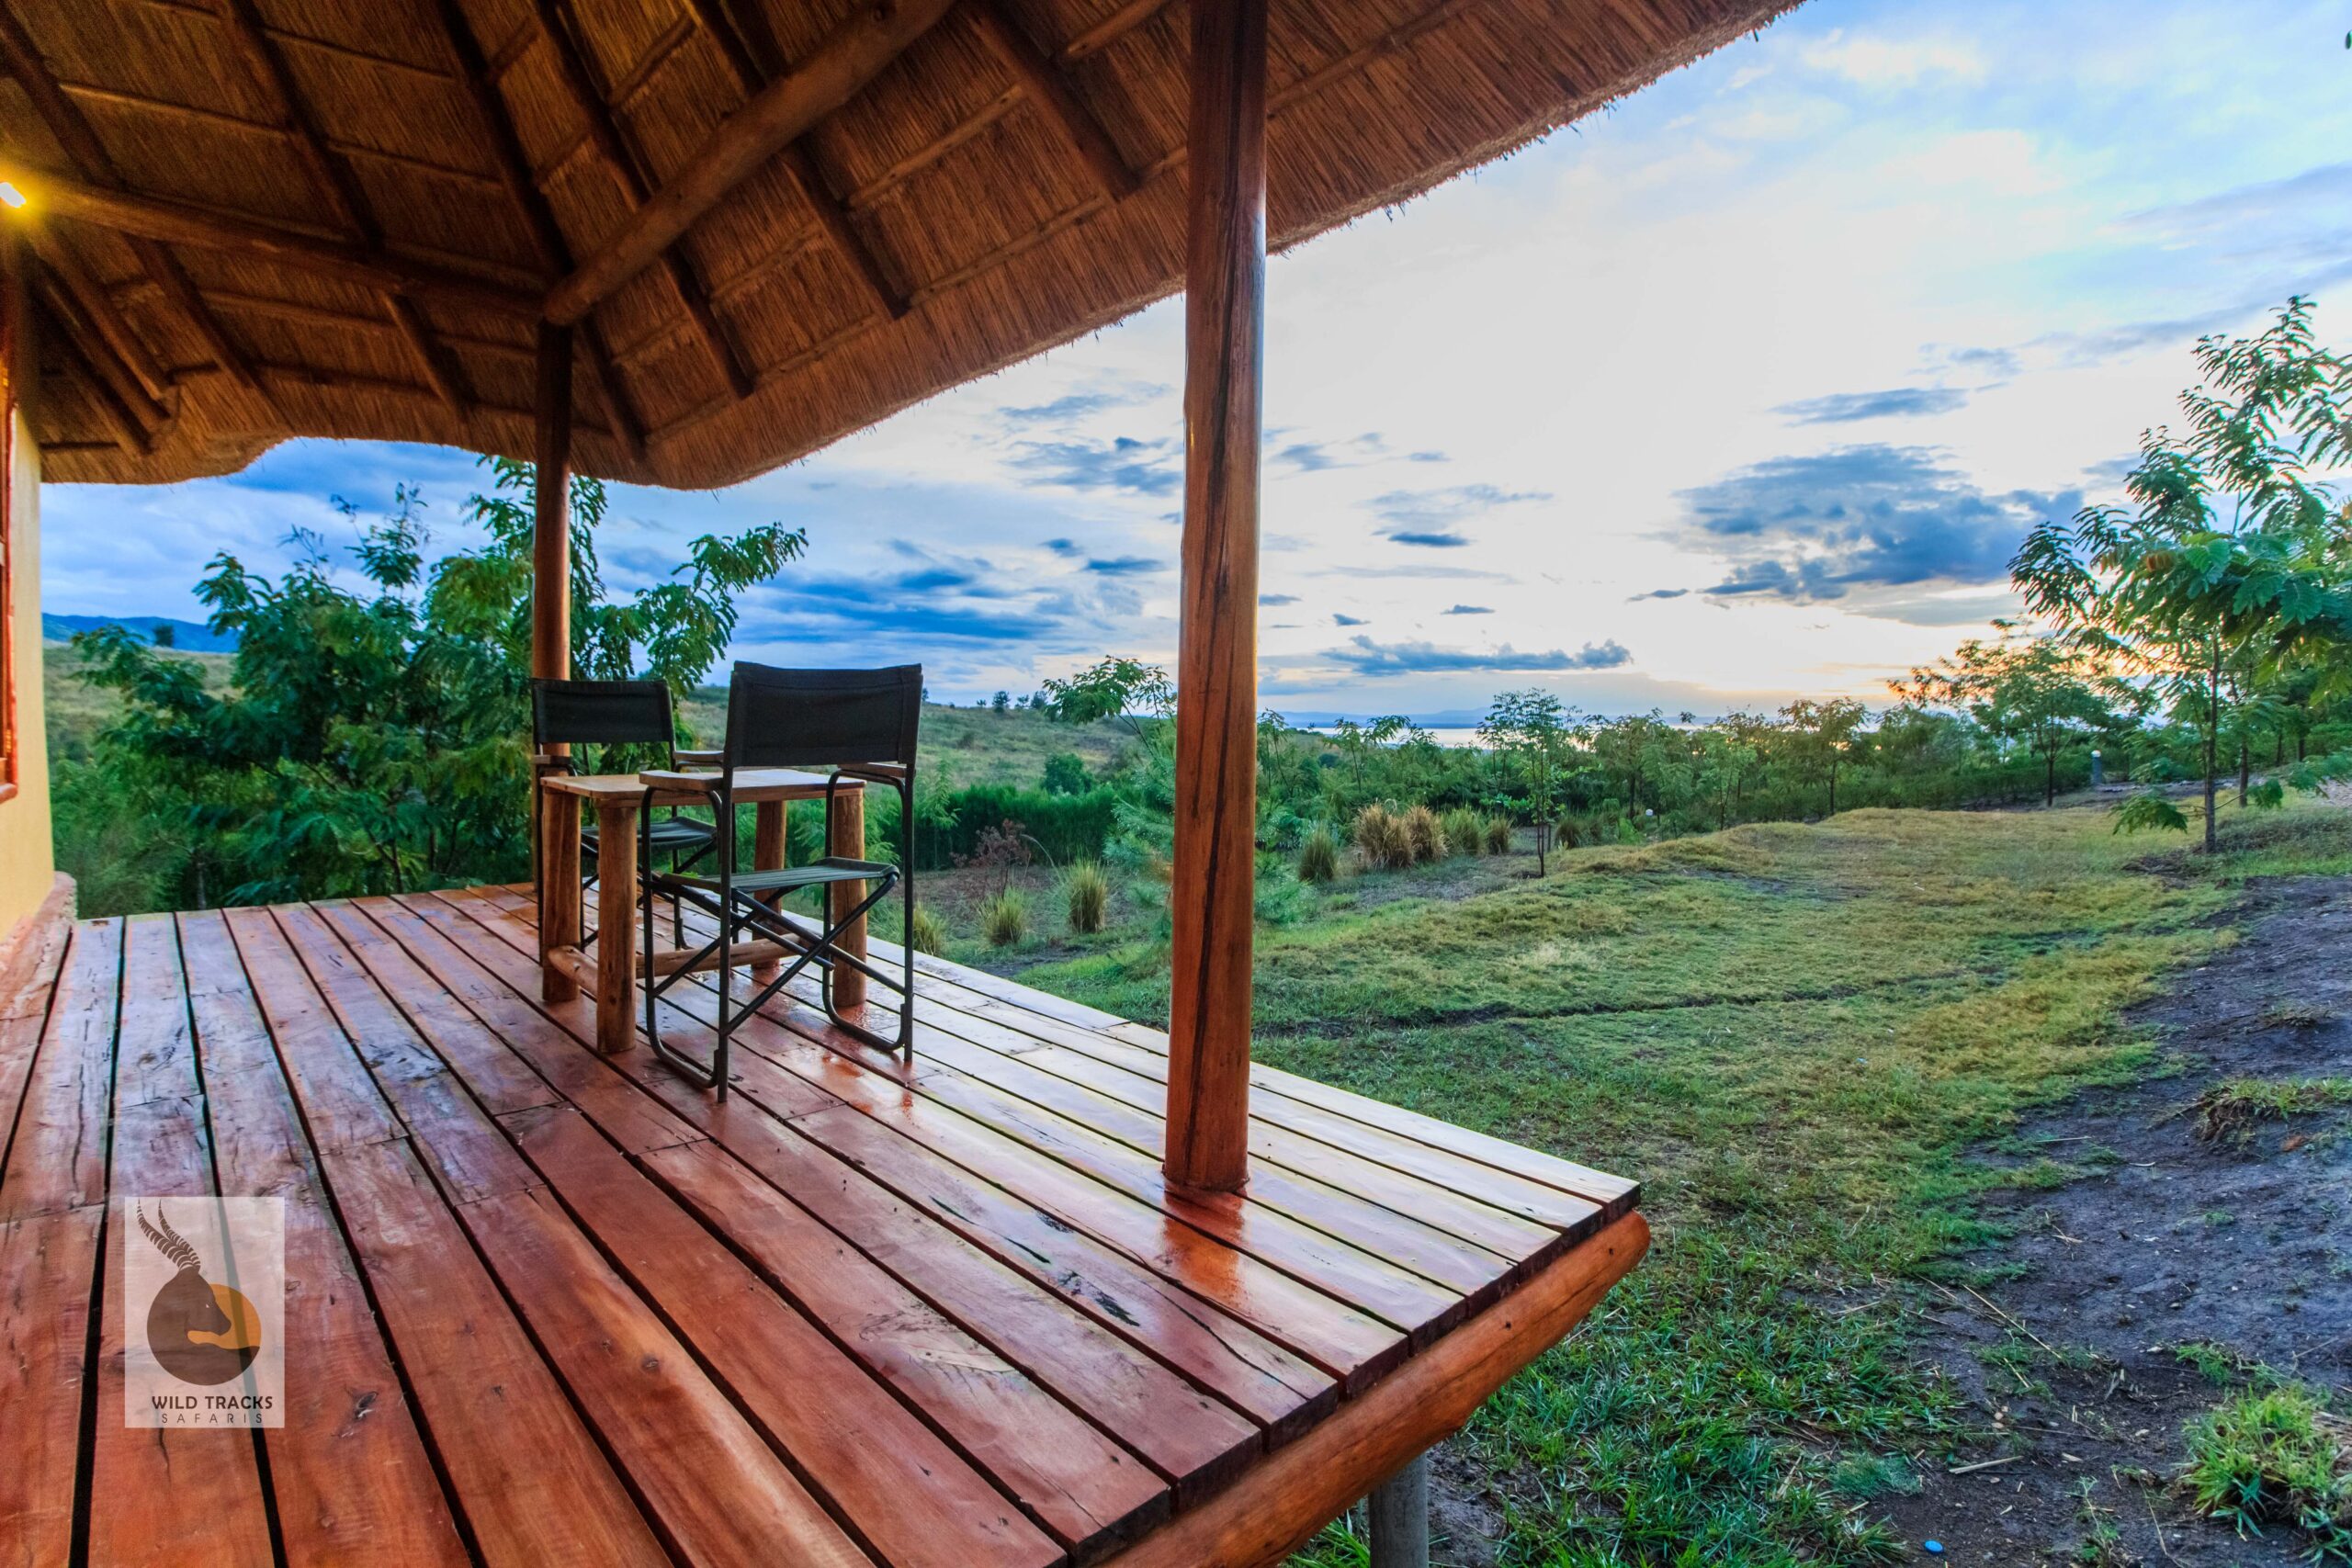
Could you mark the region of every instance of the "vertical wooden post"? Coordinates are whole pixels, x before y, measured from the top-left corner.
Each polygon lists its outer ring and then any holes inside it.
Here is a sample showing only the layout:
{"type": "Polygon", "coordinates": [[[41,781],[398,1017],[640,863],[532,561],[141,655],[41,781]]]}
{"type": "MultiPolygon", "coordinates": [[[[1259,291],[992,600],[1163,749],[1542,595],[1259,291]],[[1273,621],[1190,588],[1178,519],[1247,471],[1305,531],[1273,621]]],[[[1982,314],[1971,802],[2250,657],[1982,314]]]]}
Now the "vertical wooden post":
{"type": "MultiPolygon", "coordinates": [[[[865,789],[844,787],[833,796],[827,826],[827,853],[863,860],[865,853],[865,789]]],[[[842,966],[836,969],[832,982],[833,1004],[843,1012],[866,1005],[868,982],[863,973],[842,966]]],[[[829,919],[838,920],[866,896],[867,884],[862,881],[832,884],[829,891],[829,919]]],[[[844,931],[837,945],[860,960],[867,957],[867,920],[862,917],[844,931]]]]}
{"type": "Polygon", "coordinates": [[[536,509],[534,533],[532,620],[532,671],[535,676],[562,680],[570,675],[570,602],[569,492],[572,413],[572,328],[542,322],[538,327],[535,418],[536,509]]]}
{"type": "MultiPolygon", "coordinates": [[[[536,496],[533,543],[531,672],[535,677],[562,679],[570,677],[570,601],[569,493],[571,418],[571,328],[541,322],[537,333],[534,449],[536,496]]],[[[545,794],[532,803],[534,882],[538,893],[540,948],[543,959],[550,945],[578,942],[580,802],[569,795],[545,794]]],[[[577,995],[571,980],[550,970],[542,983],[547,1000],[564,1001],[577,995]]],[[[549,754],[568,755],[569,745],[552,744],[549,754]]]]}
{"type": "Polygon", "coordinates": [[[1373,1492],[1369,1499],[1369,1556],[1372,1568],[1430,1568],[1430,1528],[1428,1512],[1430,1457],[1426,1450],[1373,1492]]]}
{"type": "Polygon", "coordinates": [[[1188,254],[1186,286],[1186,450],[1178,686],[1170,1054],[1165,1172],[1170,1181],[1188,1188],[1232,1192],[1247,1181],[1256,782],[1256,637],[1265,221],[1266,0],[1193,0],[1188,166],[1188,254]]]}

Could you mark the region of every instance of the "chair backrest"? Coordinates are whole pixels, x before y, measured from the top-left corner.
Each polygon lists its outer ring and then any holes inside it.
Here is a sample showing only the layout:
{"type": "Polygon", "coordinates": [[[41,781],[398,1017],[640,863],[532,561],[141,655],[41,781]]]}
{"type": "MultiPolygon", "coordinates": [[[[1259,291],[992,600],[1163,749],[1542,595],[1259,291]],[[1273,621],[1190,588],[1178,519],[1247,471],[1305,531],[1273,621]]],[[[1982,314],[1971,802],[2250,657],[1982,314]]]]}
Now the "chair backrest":
{"type": "Polygon", "coordinates": [[[910,768],[914,764],[922,691],[922,666],[910,665],[868,670],[792,670],[740,662],[734,666],[730,687],[724,766],[729,767],[814,767],[830,765],[889,763],[910,768]]]}
{"type": "Polygon", "coordinates": [[[606,747],[652,745],[667,750],[674,745],[675,730],[671,694],[666,682],[656,681],[602,681],[533,679],[533,737],[535,749],[543,751],[550,745],[591,744],[606,747]]]}

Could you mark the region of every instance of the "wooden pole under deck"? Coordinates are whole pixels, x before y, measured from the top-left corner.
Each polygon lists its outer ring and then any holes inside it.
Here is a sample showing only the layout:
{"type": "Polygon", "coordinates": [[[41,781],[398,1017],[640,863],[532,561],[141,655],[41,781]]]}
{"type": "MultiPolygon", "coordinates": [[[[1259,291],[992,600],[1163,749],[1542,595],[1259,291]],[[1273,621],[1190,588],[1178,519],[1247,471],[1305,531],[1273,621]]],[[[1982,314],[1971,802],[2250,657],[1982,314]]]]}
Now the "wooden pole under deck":
{"type": "MultiPolygon", "coordinates": [[[[571,470],[572,328],[542,322],[537,329],[534,456],[536,468],[533,548],[531,670],[535,678],[565,679],[570,677],[570,588],[569,493],[571,470]]],[[[579,805],[573,797],[548,793],[533,801],[535,881],[539,892],[539,931],[542,957],[550,946],[576,945],[580,937],[582,888],[578,873],[579,805]]],[[[569,1001],[578,993],[572,979],[548,969],[542,985],[546,1000],[569,1001]]],[[[550,745],[550,754],[568,754],[568,745],[550,745]]]]}
{"type": "Polygon", "coordinates": [[[1174,909],[1166,1176],[1181,1187],[1237,1191],[1247,1182],[1256,776],[1256,635],[1265,222],[1266,0],[1193,0],[1189,135],[1185,503],[1182,539],[1175,796],[1174,909]]]}

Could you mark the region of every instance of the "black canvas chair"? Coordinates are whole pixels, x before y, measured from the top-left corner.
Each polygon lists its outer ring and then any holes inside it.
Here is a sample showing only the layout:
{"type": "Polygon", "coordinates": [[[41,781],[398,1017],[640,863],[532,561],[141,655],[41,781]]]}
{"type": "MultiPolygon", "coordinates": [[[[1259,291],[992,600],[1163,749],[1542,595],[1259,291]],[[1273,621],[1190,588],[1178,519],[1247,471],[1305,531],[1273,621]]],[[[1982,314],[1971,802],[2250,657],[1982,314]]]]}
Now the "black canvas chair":
{"type": "Polygon", "coordinates": [[[905,935],[913,931],[914,890],[910,865],[839,855],[831,840],[833,798],[845,781],[891,786],[899,795],[901,824],[911,823],[922,678],[920,665],[870,670],[787,670],[739,662],[730,683],[726,741],[716,773],[663,776],[661,788],[699,788],[710,797],[718,829],[715,874],[643,874],[645,1034],[655,1052],[698,1085],[726,1094],[731,1038],[737,1027],[812,964],[820,973],[822,1010],[832,1025],[866,1044],[911,1059],[914,988],[912,942],[902,942],[902,968],[890,974],[840,946],[841,936],[896,889],[902,893],[905,935]],[[737,871],[735,793],[739,771],[758,768],[828,769],[825,854],[802,866],[737,871]],[[708,1068],[665,1046],[659,1029],[659,998],[715,959],[718,978],[717,1042],[708,1068]],[[717,935],[664,975],[654,972],[655,902],[662,897],[691,905],[715,919],[717,935]],[[885,1036],[843,1015],[835,1001],[835,974],[843,966],[900,992],[896,1036],[885,1036]],[[778,974],[737,999],[731,977],[738,942],[774,942],[785,951],[778,974]],[[795,892],[817,892],[819,911],[810,924],[786,919],[782,905],[795,892]],[[831,892],[841,884],[863,882],[865,895],[836,916],[831,892]]]}
{"type": "MultiPolygon", "coordinates": [[[[706,760],[707,753],[681,753],[675,747],[675,723],[670,689],[661,681],[533,680],[534,779],[554,772],[576,772],[572,757],[549,755],[549,747],[592,745],[601,749],[600,765],[609,767],[617,754],[649,755],[673,771],[683,761],[706,760]]],[[[641,864],[650,865],[653,852],[668,857],[676,870],[687,869],[710,853],[717,838],[716,825],[673,812],[654,821],[649,812],[640,836],[641,864]]],[[[581,829],[584,856],[593,866],[599,846],[599,832],[592,820],[581,829]]]]}

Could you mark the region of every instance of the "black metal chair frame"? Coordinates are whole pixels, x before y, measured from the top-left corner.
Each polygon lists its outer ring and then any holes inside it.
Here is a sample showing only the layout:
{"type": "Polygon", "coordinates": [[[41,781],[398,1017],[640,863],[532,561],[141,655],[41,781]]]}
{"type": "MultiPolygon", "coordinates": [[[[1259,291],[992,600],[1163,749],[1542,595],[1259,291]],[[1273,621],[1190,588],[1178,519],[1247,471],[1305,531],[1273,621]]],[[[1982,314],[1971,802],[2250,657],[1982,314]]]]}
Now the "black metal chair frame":
{"type": "Polygon", "coordinates": [[[891,786],[899,795],[901,824],[912,823],[922,681],[920,665],[869,671],[791,671],[739,663],[730,685],[728,735],[717,774],[673,774],[648,788],[640,823],[648,821],[656,790],[698,789],[710,797],[718,828],[716,876],[640,872],[640,901],[644,930],[644,1030],[654,1053],[698,1087],[727,1096],[733,1033],[812,964],[820,971],[821,1009],[830,1023],[864,1044],[912,1061],[914,987],[912,865],[839,856],[831,839],[835,800],[845,781],[891,786]],[[738,873],[735,780],[739,768],[830,766],[825,793],[825,854],[803,866],[738,873]],[[843,695],[892,705],[897,736],[889,760],[820,761],[821,734],[806,740],[752,734],[752,708],[759,699],[811,699],[843,695]],[[717,1039],[708,1067],[665,1043],[660,1029],[660,998],[680,982],[701,971],[716,954],[717,1039]],[[895,890],[902,896],[902,965],[894,974],[842,947],[841,937],[895,890]],[[881,1035],[842,1012],[835,1000],[835,971],[842,965],[900,992],[896,1038],[881,1035]],[[665,897],[712,917],[717,933],[664,975],[654,972],[656,903],[665,897]],[[739,1002],[730,979],[738,939],[774,942],[790,955],[776,974],[739,1002]],[[812,927],[786,917],[783,898],[811,888],[821,892],[825,907],[812,927]],[[858,881],[866,884],[865,894],[838,917],[832,911],[831,887],[858,881]]]}
{"type": "MultiPolygon", "coordinates": [[[[534,783],[550,773],[575,772],[571,756],[549,754],[549,744],[590,744],[606,747],[662,746],[673,770],[686,757],[706,758],[709,753],[681,753],[675,746],[675,722],[672,694],[665,682],[534,679],[532,682],[534,783]],[[571,701],[615,710],[631,709],[635,724],[618,723],[599,732],[594,724],[560,719],[549,711],[558,701],[571,701]]],[[[670,834],[661,848],[673,857],[673,870],[686,871],[714,851],[717,843],[717,826],[683,817],[673,808],[666,822],[688,822],[707,831],[692,835],[670,834]]],[[[580,832],[583,857],[593,868],[599,857],[599,835],[584,825],[580,832]]],[[[650,865],[650,814],[639,822],[640,865],[650,865]]],[[[531,817],[535,852],[541,818],[536,809],[531,817]]],[[[673,908],[681,942],[683,939],[683,908],[673,908]]],[[[593,885],[596,878],[592,869],[582,886],[593,885]]]]}

